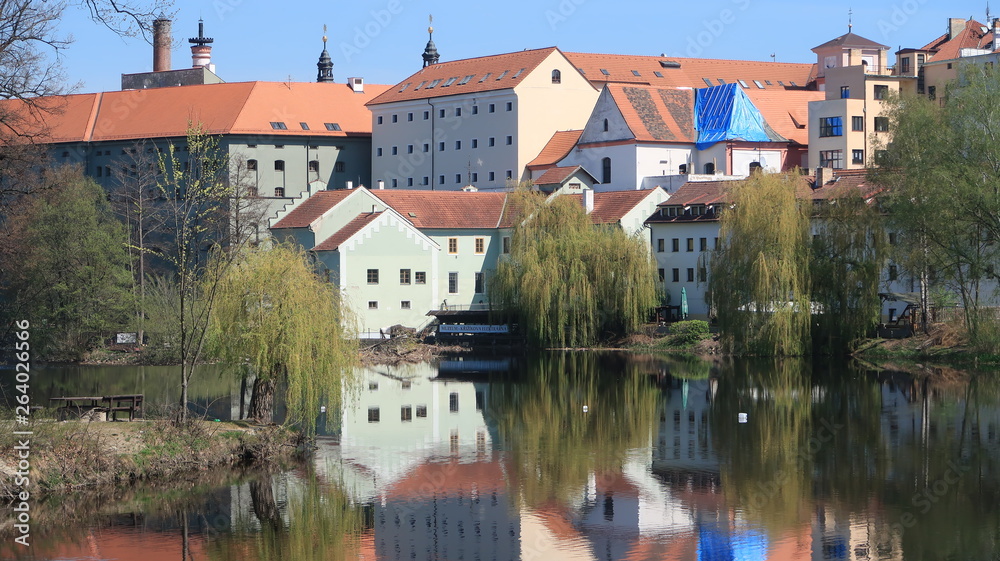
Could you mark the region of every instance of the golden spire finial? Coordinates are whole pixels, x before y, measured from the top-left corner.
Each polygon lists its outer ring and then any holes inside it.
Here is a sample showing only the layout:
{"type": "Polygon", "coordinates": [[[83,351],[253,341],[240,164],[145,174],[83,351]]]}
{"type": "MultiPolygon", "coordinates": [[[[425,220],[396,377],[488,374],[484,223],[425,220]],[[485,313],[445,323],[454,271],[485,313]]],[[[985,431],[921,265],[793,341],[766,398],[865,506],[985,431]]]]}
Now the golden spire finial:
{"type": "Polygon", "coordinates": [[[429,15],[429,24],[428,31],[431,35],[433,33],[433,29],[434,30],[432,25],[433,21],[433,15],[429,15]]]}
{"type": "Polygon", "coordinates": [[[324,34],[322,39],[324,44],[324,49],[326,49],[326,45],[328,40],[327,33],[327,26],[325,23],[323,26],[323,32],[324,34]]]}

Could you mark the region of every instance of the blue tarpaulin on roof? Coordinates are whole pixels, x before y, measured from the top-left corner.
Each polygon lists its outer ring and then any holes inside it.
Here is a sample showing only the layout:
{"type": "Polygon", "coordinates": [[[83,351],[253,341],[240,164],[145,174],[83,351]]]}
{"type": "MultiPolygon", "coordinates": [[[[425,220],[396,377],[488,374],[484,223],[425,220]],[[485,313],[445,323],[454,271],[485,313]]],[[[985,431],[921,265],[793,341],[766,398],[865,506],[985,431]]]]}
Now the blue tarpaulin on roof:
{"type": "Polygon", "coordinates": [[[695,129],[699,132],[696,145],[699,150],[703,150],[718,142],[728,140],[739,140],[757,142],[767,142],[772,140],[765,129],[765,122],[759,111],[737,84],[728,84],[697,90],[695,105],[695,129]]]}

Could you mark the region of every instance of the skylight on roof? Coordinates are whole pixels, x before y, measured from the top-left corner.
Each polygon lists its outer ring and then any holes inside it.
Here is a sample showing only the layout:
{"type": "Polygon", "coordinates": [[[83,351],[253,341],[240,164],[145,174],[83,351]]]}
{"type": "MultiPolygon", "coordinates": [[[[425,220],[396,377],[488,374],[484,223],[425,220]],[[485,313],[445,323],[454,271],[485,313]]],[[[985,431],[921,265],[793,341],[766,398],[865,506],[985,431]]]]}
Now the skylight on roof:
{"type": "Polygon", "coordinates": [[[583,68],[577,68],[577,69],[581,74],[585,75],[585,72],[583,68]]]}
{"type": "Polygon", "coordinates": [[[754,84],[760,89],[765,89],[762,83],[758,80],[753,80],[754,84]]]}
{"type": "Polygon", "coordinates": [[[415,89],[414,87],[414,91],[416,91],[422,88],[427,82],[426,80],[424,81],[422,81],[415,89]]]}
{"type": "Polygon", "coordinates": [[[454,82],[458,80],[458,77],[451,77],[441,86],[443,87],[447,87],[451,86],[454,82]]]}
{"type": "Polygon", "coordinates": [[[270,122],[270,125],[272,129],[277,130],[287,130],[287,125],[283,122],[270,122]]]}
{"type": "Polygon", "coordinates": [[[765,84],[771,86],[774,84],[769,80],[765,80],[765,84]]]}
{"type": "Polygon", "coordinates": [[[748,88],[749,87],[747,83],[743,80],[742,79],[738,80],[739,84],[744,88],[748,88]]]}
{"type": "Polygon", "coordinates": [[[666,68],[678,68],[682,67],[680,63],[675,61],[671,61],[661,60],[660,63],[661,67],[666,68]]]}
{"type": "Polygon", "coordinates": [[[339,124],[337,123],[325,123],[325,126],[328,131],[340,131],[342,130],[339,124]]]}
{"type": "Polygon", "coordinates": [[[412,83],[410,82],[405,83],[399,91],[399,93],[400,93],[404,92],[412,83]]]}
{"type": "Polygon", "coordinates": [[[791,86],[796,87],[797,87],[797,84],[793,81],[791,81],[789,82],[791,86]]]}
{"type": "Polygon", "coordinates": [[[659,71],[654,71],[654,75],[660,78],[662,78],[664,77],[662,73],[659,71]]]}
{"type": "Polygon", "coordinates": [[[475,75],[467,75],[456,85],[464,85],[468,83],[474,76],[475,75]]]}
{"type": "Polygon", "coordinates": [[[490,77],[492,73],[488,72],[479,80],[479,83],[483,83],[485,81],[490,77]]]}
{"type": "Polygon", "coordinates": [[[504,78],[509,72],[509,70],[505,70],[495,79],[498,81],[504,78]]]}
{"type": "Polygon", "coordinates": [[[719,78],[718,81],[720,85],[725,85],[726,83],[727,82],[723,79],[719,78]]]}
{"type": "Polygon", "coordinates": [[[302,130],[310,130],[309,125],[305,122],[300,122],[300,126],[302,130]]]}
{"type": "Polygon", "coordinates": [[[610,72],[606,69],[602,69],[604,68],[600,69],[601,73],[606,76],[610,76],[610,72]]]}
{"type": "Polygon", "coordinates": [[[517,73],[516,73],[510,78],[514,79],[518,78],[526,69],[527,68],[520,68],[517,73]]]}
{"type": "Polygon", "coordinates": [[[714,85],[710,79],[708,78],[703,78],[704,83],[705,82],[707,86],[711,87],[714,85]]]}
{"type": "Polygon", "coordinates": [[[785,85],[782,80],[781,82],[779,79],[778,84],[779,86],[783,86],[784,87],[785,85]]]}
{"type": "Polygon", "coordinates": [[[633,75],[634,76],[638,77],[641,76],[640,72],[636,70],[633,70],[631,71],[633,75]]]}
{"type": "Polygon", "coordinates": [[[425,88],[428,89],[432,89],[442,82],[442,79],[435,79],[425,88]]]}

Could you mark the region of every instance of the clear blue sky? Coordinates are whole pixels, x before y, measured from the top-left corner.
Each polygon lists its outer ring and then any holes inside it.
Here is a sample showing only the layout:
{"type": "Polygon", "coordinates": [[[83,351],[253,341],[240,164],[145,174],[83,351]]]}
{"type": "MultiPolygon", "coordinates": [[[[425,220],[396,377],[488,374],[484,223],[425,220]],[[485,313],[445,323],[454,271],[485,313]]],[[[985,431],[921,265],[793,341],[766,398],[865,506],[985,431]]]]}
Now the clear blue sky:
{"type": "MultiPolygon", "coordinates": [[[[191,61],[187,38],[196,36],[198,17],[204,18],[206,35],[214,38],[213,61],[225,81],[315,81],[317,59],[322,47],[323,24],[327,24],[336,82],[344,82],[348,76],[363,76],[368,83],[397,83],[420,68],[429,14],[434,14],[434,38],[443,61],[556,45],[566,51],[759,60],[770,60],[772,52],[778,62],[815,62],[810,49],[847,31],[849,8],[853,11],[854,32],[892,47],[918,47],[945,32],[948,17],[986,19],[986,3],[961,1],[948,7],[930,0],[807,3],[799,0],[710,0],[706,2],[671,2],[651,0],[512,0],[478,3],[447,0],[381,0],[376,2],[227,0],[175,0],[173,68],[190,67],[191,61]]],[[[82,92],[120,89],[120,74],[152,70],[151,47],[140,38],[122,39],[90,21],[80,9],[69,8],[60,29],[73,35],[75,41],[62,56],[68,80],[82,92]]]]}

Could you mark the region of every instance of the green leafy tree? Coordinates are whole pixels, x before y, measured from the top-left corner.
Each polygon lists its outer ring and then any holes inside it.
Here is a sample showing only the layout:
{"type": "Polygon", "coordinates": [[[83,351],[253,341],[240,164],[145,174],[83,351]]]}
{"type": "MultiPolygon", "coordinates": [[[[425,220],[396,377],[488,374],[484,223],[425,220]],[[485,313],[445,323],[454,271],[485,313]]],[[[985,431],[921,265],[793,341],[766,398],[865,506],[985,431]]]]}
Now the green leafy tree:
{"type": "Polygon", "coordinates": [[[813,218],[814,232],[811,254],[810,270],[812,278],[810,296],[821,308],[814,317],[814,351],[826,353],[843,353],[853,351],[859,342],[870,334],[880,319],[881,303],[878,293],[886,246],[884,217],[872,199],[853,189],[823,200],[813,218]]]}
{"type": "Polygon", "coordinates": [[[924,318],[927,314],[928,293],[933,285],[944,285],[958,294],[965,314],[965,323],[974,344],[993,346],[996,321],[982,306],[985,300],[984,281],[994,276],[1000,263],[1000,247],[995,241],[1000,235],[1000,145],[996,142],[1000,133],[1000,109],[996,108],[995,97],[1000,85],[1000,74],[991,67],[964,65],[959,70],[959,80],[948,87],[946,95],[935,102],[919,96],[903,96],[890,101],[888,112],[892,141],[876,138],[876,146],[883,155],[872,173],[874,179],[889,188],[886,207],[892,228],[901,233],[897,259],[920,280],[924,318]]]}
{"type": "Polygon", "coordinates": [[[720,215],[720,247],[711,258],[712,275],[709,284],[709,296],[717,315],[722,345],[730,352],[755,355],[801,355],[809,352],[810,334],[809,261],[809,208],[796,199],[796,178],[789,176],[759,173],[735,184],[726,195],[731,206],[720,215]]]}
{"type": "Polygon", "coordinates": [[[516,318],[530,340],[544,346],[584,346],[605,337],[632,333],[644,322],[657,301],[655,265],[645,244],[639,238],[630,236],[619,228],[594,226],[580,205],[568,197],[557,197],[549,203],[535,193],[522,189],[510,194],[515,224],[509,258],[502,259],[490,284],[491,300],[498,307],[516,318]]]}
{"type": "Polygon", "coordinates": [[[217,357],[238,368],[240,374],[254,379],[248,417],[264,422],[272,420],[275,391],[280,383],[286,387],[286,403],[289,420],[300,424],[307,433],[313,433],[321,401],[334,408],[339,404],[341,385],[356,360],[356,349],[344,328],[348,317],[336,287],[318,277],[303,251],[290,245],[279,245],[269,249],[255,248],[247,251],[220,276],[212,318],[213,348],[217,357]]]}
{"type": "Polygon", "coordinates": [[[124,327],[131,301],[125,230],[112,211],[102,188],[73,168],[62,168],[45,173],[44,180],[47,186],[39,195],[26,201],[8,221],[11,237],[0,253],[4,311],[8,320],[26,318],[32,320],[44,356],[75,359],[99,341],[102,334],[124,327]]]}

